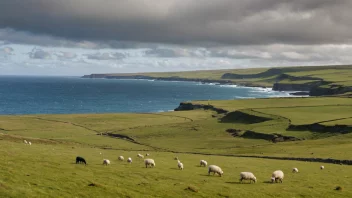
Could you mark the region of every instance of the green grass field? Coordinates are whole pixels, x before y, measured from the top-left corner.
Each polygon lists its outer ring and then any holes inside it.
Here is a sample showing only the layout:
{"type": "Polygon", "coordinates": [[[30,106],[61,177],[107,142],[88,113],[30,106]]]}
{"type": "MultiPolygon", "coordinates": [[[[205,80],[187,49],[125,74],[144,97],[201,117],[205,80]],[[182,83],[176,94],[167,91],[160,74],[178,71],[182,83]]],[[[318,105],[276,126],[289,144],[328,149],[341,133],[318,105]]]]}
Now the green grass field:
{"type": "Polygon", "coordinates": [[[93,114],[0,116],[0,197],[237,197],[241,196],[256,197],[352,197],[352,166],[335,164],[286,160],[255,158],[248,156],[267,157],[294,157],[351,160],[352,150],[352,130],[341,133],[337,131],[323,132],[309,129],[289,130],[290,125],[298,126],[319,123],[323,126],[330,127],[338,124],[352,127],[351,98],[327,97],[312,97],[310,98],[283,98],[213,101],[193,101],[194,104],[210,104],[217,108],[222,108],[234,113],[223,115],[210,110],[175,111],[175,112],[140,114],[93,114]],[[278,134],[305,139],[300,141],[274,142],[256,137],[234,137],[225,130],[230,128],[240,130],[242,134],[249,130],[263,134],[278,134]],[[224,177],[207,176],[207,168],[198,166],[201,159],[207,160],[209,164],[219,165],[224,171],[224,177]],[[238,183],[239,175],[243,171],[252,171],[259,181],[251,185],[238,183]],[[268,184],[272,171],[282,169],[285,173],[284,184],[268,184]],[[146,169],[142,161],[135,156],[139,153],[149,153],[156,162],[156,167],[146,169]],[[75,164],[75,156],[83,156],[88,162],[87,166],[75,164]],[[121,155],[133,158],[133,163],[121,162],[116,159],[121,155]],[[173,159],[176,155],[184,164],[185,170],[177,170],[177,162],[173,159]],[[112,164],[106,167],[101,164],[104,158],[110,159],[112,164]],[[134,140],[110,137],[107,133],[129,138],[134,140]],[[297,174],[291,173],[292,167],[296,167],[301,171],[297,174]],[[31,146],[24,144],[23,139],[33,142],[31,146]],[[334,190],[337,185],[343,187],[341,191],[334,190]],[[322,165],[326,166],[324,170],[318,169],[322,165]]]}
{"type": "Polygon", "coordinates": [[[164,152],[150,152],[152,157],[156,162],[156,167],[146,169],[143,165],[142,161],[135,158],[132,164],[117,161],[117,156],[121,155],[134,157],[138,153],[134,151],[103,150],[84,146],[55,144],[35,144],[29,146],[14,140],[10,141],[1,141],[0,171],[1,175],[0,184],[0,197],[7,197],[236,197],[240,196],[259,197],[352,197],[351,187],[352,167],[336,165],[325,164],[325,170],[319,170],[321,163],[308,163],[302,162],[258,159],[180,154],[178,156],[186,166],[183,171],[177,169],[177,162],[173,159],[175,154],[164,152]],[[198,165],[200,159],[205,159],[211,164],[220,164],[224,172],[224,177],[207,176],[207,169],[198,165]],[[252,171],[258,179],[257,183],[251,185],[238,183],[240,171],[252,171]],[[283,184],[274,184],[268,183],[272,172],[278,168],[286,173],[283,184]],[[74,160],[77,155],[86,156],[88,166],[74,164],[74,160]],[[112,164],[106,167],[102,165],[103,156],[111,160],[112,164]],[[296,174],[291,173],[292,167],[298,167],[300,172],[296,174]],[[338,185],[344,189],[340,192],[333,189],[338,185]]]}

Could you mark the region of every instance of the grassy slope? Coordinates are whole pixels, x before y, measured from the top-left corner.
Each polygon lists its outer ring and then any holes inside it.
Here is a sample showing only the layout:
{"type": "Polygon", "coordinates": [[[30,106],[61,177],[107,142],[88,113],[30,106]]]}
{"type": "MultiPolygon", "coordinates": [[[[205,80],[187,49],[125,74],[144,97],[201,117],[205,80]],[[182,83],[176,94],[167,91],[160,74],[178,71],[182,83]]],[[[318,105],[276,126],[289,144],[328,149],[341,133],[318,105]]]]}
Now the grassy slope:
{"type": "MultiPolygon", "coordinates": [[[[328,121],[349,116],[351,102],[351,98],[326,97],[328,98],[281,98],[222,101],[210,101],[211,105],[233,111],[238,110],[258,116],[267,116],[275,119],[263,122],[251,124],[237,121],[225,123],[217,121],[222,117],[212,111],[199,110],[150,114],[107,114],[59,115],[0,116],[0,197],[59,197],[138,197],[144,195],[144,197],[235,197],[241,195],[253,197],[269,197],[280,191],[279,197],[352,197],[351,187],[352,166],[325,164],[326,170],[319,170],[320,163],[232,157],[226,157],[220,155],[244,155],[349,159],[352,153],[351,134],[324,134],[307,131],[286,131],[288,124],[287,119],[299,123],[311,123],[324,120],[327,126],[342,122],[347,125],[352,125],[351,119],[328,121]],[[309,140],[295,142],[273,143],[260,139],[235,138],[224,130],[234,128],[270,133],[274,132],[299,137],[305,137],[309,140]],[[208,176],[206,168],[197,167],[199,159],[205,159],[211,164],[221,165],[225,173],[224,178],[208,176]],[[237,184],[240,171],[253,171],[260,182],[254,185],[237,184]],[[156,167],[152,169],[143,169],[143,163],[134,156],[138,153],[149,152],[156,161],[156,167]],[[274,185],[266,183],[270,178],[270,173],[277,169],[282,169],[286,176],[283,184],[274,185]],[[141,144],[136,144],[125,140],[96,135],[105,132],[111,132],[131,137],[141,144]],[[83,156],[88,160],[89,166],[75,165],[74,160],[77,155],[83,156]],[[185,171],[176,170],[177,164],[172,158],[177,155],[185,165],[185,171]],[[134,162],[130,165],[116,160],[119,155],[133,158],[134,162]],[[109,168],[101,166],[102,158],[108,158],[113,162],[109,168]],[[299,175],[290,173],[292,167],[298,167],[300,171],[299,175]],[[189,186],[194,186],[200,191],[196,193],[185,189],[189,186]],[[33,145],[29,146],[22,143],[23,139],[32,141],[33,145]],[[339,184],[345,189],[341,191],[332,190],[339,184]],[[87,186],[91,183],[97,183],[97,187],[87,186]]],[[[208,101],[196,101],[195,103],[208,103],[208,101]]]]}
{"type": "Polygon", "coordinates": [[[306,106],[315,106],[338,105],[352,105],[352,101],[350,98],[320,97],[308,97],[306,98],[280,98],[258,99],[236,100],[221,100],[215,101],[217,100],[211,101],[193,101],[194,103],[205,104],[209,104],[226,110],[233,111],[240,109],[253,108],[251,109],[268,108],[279,108],[277,107],[286,108],[290,108],[306,106]]]}
{"type": "Polygon", "coordinates": [[[151,153],[156,162],[156,167],[147,169],[143,167],[143,163],[135,159],[131,166],[125,162],[117,162],[117,155],[135,156],[137,152],[107,150],[103,151],[95,148],[83,147],[74,147],[63,145],[54,145],[34,144],[30,147],[21,143],[10,141],[1,141],[0,170],[0,197],[7,197],[227,197],[247,196],[252,197],[293,197],[297,196],[312,197],[352,197],[351,189],[352,166],[325,165],[326,169],[321,171],[318,163],[311,163],[288,161],[257,159],[210,156],[193,155],[183,154],[178,156],[186,166],[183,171],[177,170],[177,164],[173,154],[161,152],[151,153]],[[223,177],[213,176],[207,176],[207,169],[203,167],[198,167],[199,160],[205,158],[210,163],[221,164],[225,173],[223,177]],[[238,184],[239,171],[251,171],[255,173],[258,179],[257,185],[238,184]],[[282,169],[286,174],[283,184],[272,184],[266,183],[270,178],[270,173],[277,169],[282,169]],[[76,155],[86,156],[88,166],[73,164],[76,155]],[[101,165],[103,155],[113,162],[108,168],[101,165]],[[298,167],[301,173],[291,174],[291,167],[298,167]],[[344,187],[342,191],[332,190],[338,185],[344,187]],[[184,190],[190,186],[199,191],[184,190]],[[93,183],[98,186],[87,186],[93,183]]]}

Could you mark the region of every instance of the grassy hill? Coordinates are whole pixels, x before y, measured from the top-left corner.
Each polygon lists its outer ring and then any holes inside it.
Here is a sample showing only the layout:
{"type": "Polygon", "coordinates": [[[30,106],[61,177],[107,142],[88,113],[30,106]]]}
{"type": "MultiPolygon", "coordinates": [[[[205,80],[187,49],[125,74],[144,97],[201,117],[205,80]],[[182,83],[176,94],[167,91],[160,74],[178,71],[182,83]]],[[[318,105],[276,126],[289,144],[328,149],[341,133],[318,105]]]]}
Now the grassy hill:
{"type": "Polygon", "coordinates": [[[352,99],[345,97],[313,97],[309,98],[282,98],[216,101],[194,101],[181,104],[178,111],[163,113],[129,114],[93,114],[0,116],[0,197],[236,197],[240,196],[261,197],[352,197],[352,177],[351,157],[352,153],[352,99]],[[201,159],[207,160],[209,164],[219,165],[224,171],[224,177],[207,176],[207,168],[198,166],[201,159]],[[250,185],[237,183],[241,171],[252,171],[257,177],[258,183],[250,185]],[[149,153],[156,162],[156,167],[146,169],[142,161],[135,156],[139,153],[149,153]],[[285,172],[284,184],[268,184],[272,172],[279,169],[285,172]],[[88,162],[87,166],[75,164],[75,156],[83,156],[88,162]],[[133,158],[133,163],[121,162],[116,159],[121,155],[133,158]],[[181,171],[177,169],[176,155],[184,163],[185,169],[181,171]],[[101,164],[104,158],[110,159],[113,163],[107,167],[101,164]],[[297,167],[300,172],[296,174],[291,173],[293,167],[297,167]],[[23,139],[33,142],[31,146],[24,144],[23,139]],[[334,190],[336,186],[342,186],[342,191],[334,190]],[[319,169],[320,165],[325,165],[324,171],[319,169]],[[222,109],[218,114],[215,109],[222,109]]]}

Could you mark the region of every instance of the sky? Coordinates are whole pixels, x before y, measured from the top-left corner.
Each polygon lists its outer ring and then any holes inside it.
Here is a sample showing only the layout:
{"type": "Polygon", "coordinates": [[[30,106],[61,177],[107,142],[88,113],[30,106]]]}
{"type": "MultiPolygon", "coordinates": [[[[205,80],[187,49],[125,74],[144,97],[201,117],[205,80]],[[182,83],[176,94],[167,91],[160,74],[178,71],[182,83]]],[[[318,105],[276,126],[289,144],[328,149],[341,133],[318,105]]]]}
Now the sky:
{"type": "Polygon", "coordinates": [[[285,66],[328,65],[352,64],[352,0],[199,0],[24,0],[0,0],[0,75],[63,75],[78,76],[94,73],[117,73],[200,70],[238,68],[285,66]]]}

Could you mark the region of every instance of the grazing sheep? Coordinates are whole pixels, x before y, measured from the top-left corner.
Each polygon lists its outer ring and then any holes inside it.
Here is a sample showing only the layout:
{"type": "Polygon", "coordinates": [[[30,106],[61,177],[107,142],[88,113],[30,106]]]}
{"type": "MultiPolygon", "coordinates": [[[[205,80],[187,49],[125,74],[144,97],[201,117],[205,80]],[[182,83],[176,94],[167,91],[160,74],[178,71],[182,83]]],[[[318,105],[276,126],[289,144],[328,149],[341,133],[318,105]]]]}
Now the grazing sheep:
{"type": "Polygon", "coordinates": [[[293,168],[292,172],[294,173],[298,173],[299,172],[297,168],[293,168]]]}
{"type": "Polygon", "coordinates": [[[320,166],[320,168],[322,171],[325,167],[324,166],[320,166]]]}
{"type": "Polygon", "coordinates": [[[31,142],[28,142],[29,145],[31,145],[31,142]]]}
{"type": "Polygon", "coordinates": [[[155,167],[155,163],[153,159],[146,159],[144,160],[146,168],[148,168],[148,166],[153,167],[155,167]]]}
{"type": "Polygon", "coordinates": [[[240,175],[240,182],[242,183],[243,180],[250,180],[250,182],[251,184],[253,180],[255,184],[257,180],[253,173],[249,172],[241,172],[240,175]]]}
{"type": "Polygon", "coordinates": [[[86,165],[87,164],[85,159],[82,157],[77,156],[76,159],[76,164],[83,163],[86,165]]]}
{"type": "Polygon", "coordinates": [[[284,173],[280,170],[277,170],[272,173],[271,181],[273,184],[274,180],[276,183],[278,180],[282,183],[284,181],[282,181],[284,177],[284,173]]]}
{"type": "Polygon", "coordinates": [[[25,140],[22,141],[26,144],[27,144],[29,143],[25,140]]]}
{"type": "Polygon", "coordinates": [[[182,170],[184,169],[183,163],[181,163],[178,159],[178,168],[182,170]]]}
{"type": "Polygon", "coordinates": [[[202,166],[206,167],[207,165],[207,161],[203,160],[200,160],[200,166],[202,166]]]}
{"type": "Polygon", "coordinates": [[[124,157],[122,156],[120,156],[119,155],[118,160],[123,161],[124,161],[124,157]]]}
{"type": "Polygon", "coordinates": [[[212,171],[214,176],[215,172],[216,173],[221,177],[223,175],[223,171],[222,170],[219,166],[213,165],[209,165],[208,170],[208,174],[209,176],[212,171]]]}
{"type": "Polygon", "coordinates": [[[128,163],[132,163],[132,159],[129,157],[127,160],[128,163]]]}
{"type": "Polygon", "coordinates": [[[140,158],[144,158],[144,156],[140,154],[137,154],[137,157],[140,158]]]}
{"type": "Polygon", "coordinates": [[[107,165],[105,166],[110,165],[110,160],[106,159],[103,160],[103,165],[107,165]]]}
{"type": "Polygon", "coordinates": [[[149,156],[151,154],[147,153],[146,154],[145,156],[149,156]]]}

